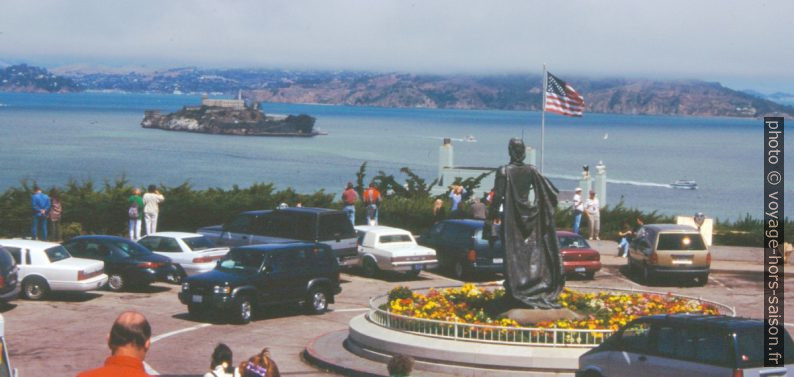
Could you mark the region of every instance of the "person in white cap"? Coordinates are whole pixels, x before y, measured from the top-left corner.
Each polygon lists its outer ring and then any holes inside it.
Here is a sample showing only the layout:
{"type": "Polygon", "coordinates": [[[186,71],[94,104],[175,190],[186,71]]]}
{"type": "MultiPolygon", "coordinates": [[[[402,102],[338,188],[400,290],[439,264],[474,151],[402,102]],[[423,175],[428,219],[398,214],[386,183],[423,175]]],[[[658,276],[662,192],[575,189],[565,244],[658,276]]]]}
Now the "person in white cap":
{"type": "Polygon", "coordinates": [[[580,223],[582,215],[584,208],[584,206],[581,195],[583,189],[578,187],[575,190],[575,194],[573,198],[573,212],[574,216],[573,221],[573,233],[579,234],[580,223]]]}
{"type": "Polygon", "coordinates": [[[589,240],[600,240],[599,236],[600,230],[600,204],[597,197],[595,192],[591,190],[589,193],[589,198],[585,204],[585,212],[588,218],[589,224],[589,240]]]}

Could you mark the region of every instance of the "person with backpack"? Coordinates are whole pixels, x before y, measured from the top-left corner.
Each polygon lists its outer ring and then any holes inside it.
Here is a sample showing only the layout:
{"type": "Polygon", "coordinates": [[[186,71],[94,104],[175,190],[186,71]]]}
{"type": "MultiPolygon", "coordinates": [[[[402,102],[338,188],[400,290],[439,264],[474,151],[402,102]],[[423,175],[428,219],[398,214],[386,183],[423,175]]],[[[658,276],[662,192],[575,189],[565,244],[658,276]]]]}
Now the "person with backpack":
{"type": "Polygon", "coordinates": [[[141,194],[141,190],[138,188],[134,188],[133,193],[128,200],[129,204],[128,211],[128,218],[129,236],[131,240],[136,240],[141,238],[141,228],[143,216],[143,210],[144,206],[141,194]]]}
{"type": "Polygon", "coordinates": [[[366,206],[367,225],[378,225],[379,205],[381,201],[381,195],[379,191],[373,182],[369,186],[363,193],[363,199],[366,206]]]}
{"type": "Polygon", "coordinates": [[[159,204],[165,200],[164,196],[159,191],[154,184],[148,186],[148,191],[142,198],[144,205],[144,217],[146,224],[146,234],[150,235],[156,232],[159,214],[159,204]]]}

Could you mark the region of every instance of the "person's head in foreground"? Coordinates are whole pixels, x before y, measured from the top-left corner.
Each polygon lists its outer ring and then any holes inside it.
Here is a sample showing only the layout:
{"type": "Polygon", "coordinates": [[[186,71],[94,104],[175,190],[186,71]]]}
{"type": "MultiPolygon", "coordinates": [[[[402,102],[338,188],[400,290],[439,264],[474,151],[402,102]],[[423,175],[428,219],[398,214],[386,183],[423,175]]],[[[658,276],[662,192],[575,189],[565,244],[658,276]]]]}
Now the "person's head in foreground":
{"type": "Polygon", "coordinates": [[[270,358],[270,354],[268,348],[264,348],[260,353],[252,357],[246,362],[241,363],[238,368],[240,377],[281,377],[277,365],[270,358]]]}
{"type": "Polygon", "coordinates": [[[388,372],[391,377],[407,377],[411,374],[414,364],[414,360],[409,356],[398,354],[394,355],[387,365],[388,372]]]}
{"type": "Polygon", "coordinates": [[[143,360],[150,346],[151,329],[150,325],[143,314],[133,311],[125,311],[119,315],[112,327],[108,337],[108,345],[111,351],[114,356],[122,355],[131,356],[143,360]]]}
{"type": "Polygon", "coordinates": [[[232,372],[233,368],[230,367],[233,365],[233,354],[231,349],[226,345],[220,342],[215,348],[212,354],[212,359],[210,369],[215,370],[218,366],[222,366],[226,372],[232,372]]]}

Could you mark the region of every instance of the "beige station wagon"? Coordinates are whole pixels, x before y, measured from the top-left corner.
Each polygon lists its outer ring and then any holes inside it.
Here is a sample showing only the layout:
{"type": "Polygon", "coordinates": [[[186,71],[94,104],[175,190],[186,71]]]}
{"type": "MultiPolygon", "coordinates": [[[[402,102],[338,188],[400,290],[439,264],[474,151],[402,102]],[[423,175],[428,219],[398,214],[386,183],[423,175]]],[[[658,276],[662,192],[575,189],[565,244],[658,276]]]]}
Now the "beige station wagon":
{"type": "Polygon", "coordinates": [[[711,255],[709,250],[697,229],[689,225],[661,224],[651,224],[642,226],[631,243],[628,258],[628,266],[630,271],[636,275],[640,275],[645,284],[651,283],[662,277],[676,277],[676,279],[696,279],[700,285],[706,285],[710,271],[711,255]]]}

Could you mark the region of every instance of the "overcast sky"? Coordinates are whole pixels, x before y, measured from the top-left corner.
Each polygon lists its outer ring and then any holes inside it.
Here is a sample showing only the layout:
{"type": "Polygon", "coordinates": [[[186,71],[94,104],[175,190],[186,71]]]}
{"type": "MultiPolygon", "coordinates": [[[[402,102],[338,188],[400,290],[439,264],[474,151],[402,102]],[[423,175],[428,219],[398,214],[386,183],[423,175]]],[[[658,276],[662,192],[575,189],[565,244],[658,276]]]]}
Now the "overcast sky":
{"type": "Polygon", "coordinates": [[[93,65],[167,67],[183,66],[390,71],[425,73],[540,73],[543,62],[558,76],[677,78],[699,78],[723,83],[735,89],[751,88],[767,92],[777,90],[794,91],[794,30],[789,23],[794,13],[793,1],[518,1],[380,1],[376,0],[258,1],[57,1],[3,0],[0,15],[0,61],[11,63],[25,62],[49,67],[85,63],[93,65]]]}

